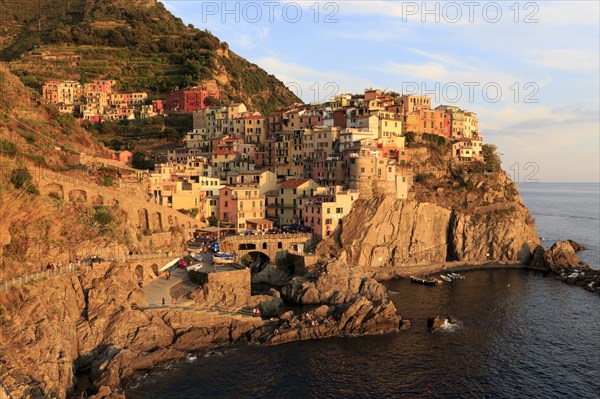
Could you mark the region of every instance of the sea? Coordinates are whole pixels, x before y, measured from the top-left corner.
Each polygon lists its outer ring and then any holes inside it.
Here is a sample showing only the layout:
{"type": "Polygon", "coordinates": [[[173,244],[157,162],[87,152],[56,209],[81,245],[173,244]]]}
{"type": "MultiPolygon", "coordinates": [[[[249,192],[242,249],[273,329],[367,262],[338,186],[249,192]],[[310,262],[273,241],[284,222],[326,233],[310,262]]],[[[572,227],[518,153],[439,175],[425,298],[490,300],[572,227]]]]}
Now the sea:
{"type": "MultiPolygon", "coordinates": [[[[385,284],[400,315],[412,322],[412,329],[391,335],[360,337],[345,337],[296,342],[271,347],[240,345],[205,353],[190,353],[187,359],[150,372],[136,381],[127,392],[127,399],[200,398],[522,398],[600,398],[600,296],[561,282],[542,272],[512,269],[465,271],[466,279],[434,287],[415,285],[405,280],[391,281],[385,284]],[[434,333],[427,332],[426,319],[435,315],[452,315],[460,321],[434,333]]],[[[557,240],[572,239],[590,248],[579,254],[583,261],[598,267],[600,240],[600,196],[598,184],[528,183],[518,187],[536,222],[538,231],[547,247],[557,240]]]]}

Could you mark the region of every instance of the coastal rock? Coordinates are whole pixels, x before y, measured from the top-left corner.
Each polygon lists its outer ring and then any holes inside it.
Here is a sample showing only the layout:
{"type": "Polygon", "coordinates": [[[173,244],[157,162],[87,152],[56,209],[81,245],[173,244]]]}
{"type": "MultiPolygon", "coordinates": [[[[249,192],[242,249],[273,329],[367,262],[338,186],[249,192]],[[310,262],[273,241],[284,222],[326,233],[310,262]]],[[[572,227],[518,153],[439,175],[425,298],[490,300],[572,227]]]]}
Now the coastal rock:
{"type": "Polygon", "coordinates": [[[281,298],[275,297],[271,297],[271,299],[262,302],[257,306],[260,311],[260,315],[265,318],[276,317],[278,314],[279,309],[283,302],[281,298]]]}
{"type": "Polygon", "coordinates": [[[460,322],[458,319],[452,316],[448,316],[444,317],[439,315],[432,318],[427,318],[427,325],[428,331],[432,333],[444,328],[449,325],[456,325],[460,322]]]}
{"type": "Polygon", "coordinates": [[[576,266],[580,263],[578,257],[575,252],[574,247],[567,241],[562,241],[554,244],[549,250],[545,252],[544,257],[545,263],[552,271],[567,267],[572,267],[576,266]]]}
{"type": "Polygon", "coordinates": [[[267,284],[278,287],[284,286],[290,279],[291,277],[288,273],[280,268],[274,264],[269,264],[260,271],[252,275],[251,280],[253,284],[258,284],[262,283],[267,284]]]}
{"type": "Polygon", "coordinates": [[[406,319],[401,319],[399,327],[401,331],[404,331],[409,329],[412,327],[412,323],[410,320],[406,319]]]}
{"type": "Polygon", "coordinates": [[[380,301],[387,298],[387,292],[384,287],[375,280],[369,277],[365,277],[361,268],[345,265],[338,259],[325,265],[319,274],[310,274],[303,276],[295,276],[282,290],[282,295],[286,300],[301,304],[340,304],[348,302],[359,295],[373,301],[380,301]]]}
{"type": "Polygon", "coordinates": [[[530,266],[534,268],[541,269],[546,268],[548,267],[545,260],[545,254],[546,250],[542,245],[538,245],[533,252],[530,263],[530,266]]]}
{"type": "Polygon", "coordinates": [[[392,302],[386,300],[378,303],[369,300],[364,297],[358,297],[351,302],[333,306],[321,309],[317,312],[311,312],[297,316],[281,318],[274,324],[266,325],[249,333],[248,341],[266,344],[279,344],[292,341],[323,338],[327,337],[349,335],[367,335],[389,333],[398,331],[400,319],[392,302]]]}
{"type": "Polygon", "coordinates": [[[90,396],[90,399],[124,399],[126,398],[124,393],[117,392],[113,392],[110,387],[106,386],[101,386],[99,389],[97,394],[90,396]]]}
{"type": "Polygon", "coordinates": [[[569,239],[569,240],[566,241],[571,245],[575,252],[577,252],[588,249],[582,244],[581,244],[569,239]]]}
{"type": "MultiPolygon", "coordinates": [[[[347,263],[370,268],[410,265],[429,265],[448,261],[479,262],[490,261],[529,262],[533,251],[540,243],[533,219],[521,199],[513,182],[503,172],[488,176],[471,177],[480,180],[472,183],[480,189],[466,190],[443,190],[432,193],[430,189],[416,194],[415,199],[397,200],[391,196],[373,194],[371,198],[361,198],[354,203],[351,213],[344,220],[337,256],[346,256],[347,263]]],[[[320,245],[321,253],[335,244],[331,239],[320,245]]]]}

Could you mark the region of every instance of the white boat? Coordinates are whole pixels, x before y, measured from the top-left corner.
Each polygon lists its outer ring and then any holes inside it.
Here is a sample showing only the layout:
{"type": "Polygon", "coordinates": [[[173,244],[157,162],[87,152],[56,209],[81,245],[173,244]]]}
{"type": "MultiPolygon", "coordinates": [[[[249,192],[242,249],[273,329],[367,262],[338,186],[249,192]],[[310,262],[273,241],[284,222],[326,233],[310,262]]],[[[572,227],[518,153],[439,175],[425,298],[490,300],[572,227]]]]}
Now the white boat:
{"type": "Polygon", "coordinates": [[[451,278],[445,275],[441,274],[440,277],[443,281],[447,282],[451,282],[452,280],[451,278]]]}
{"type": "Polygon", "coordinates": [[[217,253],[216,252],[213,256],[213,263],[216,264],[230,264],[234,263],[236,256],[235,254],[217,253]]]}
{"type": "Polygon", "coordinates": [[[196,271],[201,269],[205,265],[202,263],[196,263],[198,264],[194,264],[187,267],[186,269],[188,272],[191,271],[196,271]]]}
{"type": "Polygon", "coordinates": [[[175,266],[180,259],[181,258],[177,258],[175,259],[174,259],[159,269],[159,272],[162,272],[167,270],[175,266]]]}

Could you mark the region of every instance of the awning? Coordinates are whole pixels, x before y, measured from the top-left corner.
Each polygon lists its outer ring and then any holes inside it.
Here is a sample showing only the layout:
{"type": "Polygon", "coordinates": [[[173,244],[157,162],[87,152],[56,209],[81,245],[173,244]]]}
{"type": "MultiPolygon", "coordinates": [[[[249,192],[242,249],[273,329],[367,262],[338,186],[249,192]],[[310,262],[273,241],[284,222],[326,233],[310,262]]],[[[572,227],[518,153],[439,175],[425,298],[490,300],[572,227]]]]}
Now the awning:
{"type": "Polygon", "coordinates": [[[273,222],[267,219],[247,219],[246,222],[247,223],[255,225],[273,225],[273,222]]]}

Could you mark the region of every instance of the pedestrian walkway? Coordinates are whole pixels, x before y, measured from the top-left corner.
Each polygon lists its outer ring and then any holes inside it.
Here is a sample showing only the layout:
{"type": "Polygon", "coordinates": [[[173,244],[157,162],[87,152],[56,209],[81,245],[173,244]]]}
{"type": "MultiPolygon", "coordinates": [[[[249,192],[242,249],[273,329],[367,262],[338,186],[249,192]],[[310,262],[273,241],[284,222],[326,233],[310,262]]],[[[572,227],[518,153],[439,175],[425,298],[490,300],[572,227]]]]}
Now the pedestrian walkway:
{"type": "MultiPolygon", "coordinates": [[[[187,299],[182,300],[180,299],[172,303],[171,300],[172,288],[179,284],[193,284],[190,280],[186,269],[174,266],[170,270],[172,275],[168,280],[163,276],[154,279],[146,284],[143,289],[148,306],[147,310],[156,310],[175,309],[203,313],[211,318],[223,316],[232,317],[238,319],[256,318],[256,314],[252,314],[251,310],[241,309],[234,310],[215,307],[209,308],[201,307],[194,301],[187,299]]],[[[212,263],[212,253],[204,253],[200,255],[202,263],[208,264],[212,263]]]]}
{"type": "Polygon", "coordinates": [[[144,286],[144,291],[147,303],[151,307],[163,306],[163,298],[165,302],[164,305],[171,305],[171,288],[180,283],[190,281],[186,270],[178,267],[171,268],[171,277],[167,280],[166,276],[160,277],[153,280],[144,286]]]}

